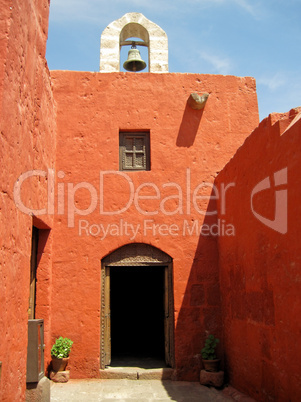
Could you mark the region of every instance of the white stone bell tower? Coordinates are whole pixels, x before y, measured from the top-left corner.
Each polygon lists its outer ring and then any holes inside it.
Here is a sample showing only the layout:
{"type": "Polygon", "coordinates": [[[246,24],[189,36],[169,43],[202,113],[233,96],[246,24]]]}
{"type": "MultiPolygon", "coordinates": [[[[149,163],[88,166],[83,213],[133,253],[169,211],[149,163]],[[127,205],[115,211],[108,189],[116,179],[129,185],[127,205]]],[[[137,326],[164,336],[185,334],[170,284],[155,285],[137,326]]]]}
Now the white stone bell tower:
{"type": "Polygon", "coordinates": [[[127,13],[121,18],[110,23],[104,30],[101,36],[100,59],[100,72],[120,72],[120,53],[121,47],[128,43],[125,41],[129,38],[138,38],[143,41],[143,45],[148,47],[149,69],[148,71],[152,73],[168,73],[168,40],[165,31],[156,24],[149,20],[142,13],[127,13]]]}

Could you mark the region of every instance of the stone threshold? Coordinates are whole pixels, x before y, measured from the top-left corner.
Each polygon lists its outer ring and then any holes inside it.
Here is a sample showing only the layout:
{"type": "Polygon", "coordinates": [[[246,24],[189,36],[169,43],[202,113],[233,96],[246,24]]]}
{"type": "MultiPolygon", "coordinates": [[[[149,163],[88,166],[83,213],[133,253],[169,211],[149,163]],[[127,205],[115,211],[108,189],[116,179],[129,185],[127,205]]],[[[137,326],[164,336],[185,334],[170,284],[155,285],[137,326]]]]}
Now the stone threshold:
{"type": "Polygon", "coordinates": [[[102,379],[116,379],[139,380],[172,380],[174,371],[172,368],[146,368],[146,369],[138,367],[112,367],[110,366],[103,370],[99,370],[101,380],[102,379]]]}

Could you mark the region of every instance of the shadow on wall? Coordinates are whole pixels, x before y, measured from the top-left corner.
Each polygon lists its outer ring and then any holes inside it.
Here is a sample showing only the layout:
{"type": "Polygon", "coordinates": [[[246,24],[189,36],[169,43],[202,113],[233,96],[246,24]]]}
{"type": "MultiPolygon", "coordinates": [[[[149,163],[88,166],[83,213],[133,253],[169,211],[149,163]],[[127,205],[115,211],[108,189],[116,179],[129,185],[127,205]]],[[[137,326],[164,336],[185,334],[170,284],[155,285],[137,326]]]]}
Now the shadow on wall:
{"type": "MultiPolygon", "coordinates": [[[[301,109],[296,109],[285,115],[272,115],[261,123],[248,138],[233,158],[226,166],[215,181],[216,187],[232,184],[227,193],[223,212],[219,201],[219,216],[207,214],[217,210],[214,199],[210,200],[204,222],[199,221],[199,229],[206,227],[218,228],[225,224],[234,227],[234,235],[226,235],[201,231],[198,243],[185,290],[177,289],[178,293],[183,293],[183,301],[176,317],[175,340],[176,344],[177,380],[193,379],[198,382],[201,363],[200,353],[206,336],[206,331],[220,338],[218,354],[224,353],[227,372],[231,385],[259,400],[271,399],[301,398],[300,358],[301,350],[299,338],[301,330],[300,321],[295,318],[301,315],[300,288],[301,259],[299,230],[301,225],[300,145],[301,109]],[[278,223],[277,209],[281,212],[278,223]]],[[[182,248],[185,252],[185,241],[182,248]]]]}
{"type": "Polygon", "coordinates": [[[180,147],[185,147],[190,148],[194,143],[195,139],[202,117],[204,109],[198,110],[192,109],[189,105],[188,101],[187,101],[179,131],[178,136],[176,141],[176,145],[180,147]]]}
{"type": "MultiPolygon", "coordinates": [[[[205,342],[207,335],[213,333],[216,337],[221,338],[222,334],[220,297],[218,262],[218,257],[217,236],[210,234],[210,227],[216,230],[218,225],[216,214],[208,215],[209,212],[216,211],[216,203],[214,199],[210,199],[204,221],[201,220],[192,222],[200,233],[201,228],[209,228],[199,235],[199,239],[185,290],[182,304],[178,313],[175,327],[176,357],[177,366],[176,369],[176,376],[178,380],[188,380],[199,381],[199,377],[202,364],[200,354],[205,342]]],[[[219,354],[222,347],[221,342],[218,352],[219,354]]],[[[203,218],[202,214],[199,218],[203,218]]]]}
{"type": "Polygon", "coordinates": [[[224,347],[226,359],[225,363],[231,384],[236,388],[245,392],[258,400],[301,400],[301,379],[300,364],[301,352],[300,339],[301,327],[300,320],[296,319],[301,313],[301,257],[300,253],[301,197],[300,163],[301,159],[300,137],[301,129],[301,109],[284,114],[273,114],[261,122],[259,126],[248,138],[233,158],[217,177],[217,184],[235,183],[227,195],[226,213],[223,218],[235,225],[236,237],[219,237],[220,290],[221,288],[224,347]]]}

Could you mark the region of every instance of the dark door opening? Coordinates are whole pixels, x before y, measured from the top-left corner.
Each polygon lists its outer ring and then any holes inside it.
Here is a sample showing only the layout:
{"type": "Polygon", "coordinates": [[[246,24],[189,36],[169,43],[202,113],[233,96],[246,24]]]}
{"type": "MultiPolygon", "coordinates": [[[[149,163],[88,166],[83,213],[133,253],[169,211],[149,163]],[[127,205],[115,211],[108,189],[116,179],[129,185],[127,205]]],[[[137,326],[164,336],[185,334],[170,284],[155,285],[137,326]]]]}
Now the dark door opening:
{"type": "Polygon", "coordinates": [[[143,359],[150,359],[164,362],[165,358],[165,336],[164,332],[165,302],[165,267],[161,266],[129,266],[125,267],[110,267],[110,290],[111,322],[111,365],[118,365],[123,364],[132,365],[131,362],[143,359]]]}

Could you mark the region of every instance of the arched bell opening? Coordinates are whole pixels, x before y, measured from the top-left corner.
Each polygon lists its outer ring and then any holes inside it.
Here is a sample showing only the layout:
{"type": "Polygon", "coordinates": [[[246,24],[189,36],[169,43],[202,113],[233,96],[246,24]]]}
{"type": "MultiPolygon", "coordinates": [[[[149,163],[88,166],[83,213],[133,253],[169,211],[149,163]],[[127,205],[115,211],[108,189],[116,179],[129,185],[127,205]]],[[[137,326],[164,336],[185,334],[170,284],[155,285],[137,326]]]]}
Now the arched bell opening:
{"type": "Polygon", "coordinates": [[[140,39],[136,37],[131,37],[121,46],[120,55],[120,71],[127,72],[127,71],[140,72],[149,72],[149,55],[148,46],[140,39]],[[135,68],[135,64],[137,64],[137,68],[135,68]],[[127,67],[124,65],[127,64],[127,67]],[[135,51],[132,49],[136,49],[135,51]]]}
{"type": "Polygon", "coordinates": [[[141,25],[137,23],[132,22],[125,25],[121,31],[120,36],[120,71],[149,72],[149,34],[147,30],[141,25]]]}

